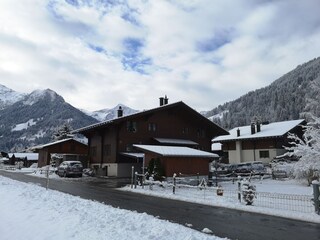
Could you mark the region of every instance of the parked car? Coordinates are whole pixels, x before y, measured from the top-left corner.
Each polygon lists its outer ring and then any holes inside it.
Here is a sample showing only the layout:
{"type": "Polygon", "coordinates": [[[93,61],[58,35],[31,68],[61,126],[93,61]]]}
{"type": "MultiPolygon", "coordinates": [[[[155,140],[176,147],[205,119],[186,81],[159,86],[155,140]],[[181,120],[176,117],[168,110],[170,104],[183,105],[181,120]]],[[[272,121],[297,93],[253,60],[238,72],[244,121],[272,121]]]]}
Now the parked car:
{"type": "Polygon", "coordinates": [[[284,156],[283,155],[275,157],[273,160],[272,159],[270,163],[272,164],[277,163],[293,163],[299,161],[300,157],[294,156],[286,156],[286,155],[284,156]]]}
{"type": "Polygon", "coordinates": [[[262,175],[266,173],[267,172],[265,167],[262,162],[256,161],[258,162],[250,162],[235,164],[231,164],[228,169],[230,173],[233,173],[237,175],[240,174],[257,174],[262,175]]]}
{"type": "Polygon", "coordinates": [[[81,162],[79,161],[63,161],[59,166],[57,170],[57,174],[61,177],[69,177],[71,176],[82,177],[83,166],[81,162]]]}

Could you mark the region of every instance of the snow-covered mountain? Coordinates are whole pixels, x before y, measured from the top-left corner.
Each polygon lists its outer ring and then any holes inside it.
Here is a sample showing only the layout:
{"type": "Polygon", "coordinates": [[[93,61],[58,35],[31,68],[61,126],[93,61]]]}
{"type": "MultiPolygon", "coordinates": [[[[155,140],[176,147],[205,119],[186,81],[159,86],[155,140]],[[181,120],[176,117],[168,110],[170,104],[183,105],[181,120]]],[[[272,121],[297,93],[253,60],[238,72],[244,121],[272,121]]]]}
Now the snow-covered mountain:
{"type": "Polygon", "coordinates": [[[109,109],[104,109],[92,112],[86,111],[87,110],[82,110],[83,112],[99,121],[106,121],[111,120],[117,117],[117,110],[119,109],[120,105],[123,111],[123,116],[125,116],[133,114],[138,112],[138,110],[131,109],[131,108],[126,106],[123,104],[119,104],[113,108],[109,109]]]}
{"type": "MultiPolygon", "coordinates": [[[[97,120],[85,114],[78,109],[65,102],[63,98],[55,92],[49,89],[44,90],[36,90],[29,94],[17,95],[18,99],[12,98],[18,101],[12,101],[1,109],[0,110],[0,151],[19,151],[32,146],[46,143],[51,141],[54,131],[58,128],[67,123],[74,129],[97,123],[97,120]]],[[[8,96],[14,96],[14,91],[6,91],[10,93],[8,96]]]]}
{"type": "Polygon", "coordinates": [[[0,84],[0,110],[22,99],[27,94],[17,92],[13,90],[8,88],[5,86],[0,84]]]}
{"type": "Polygon", "coordinates": [[[103,121],[107,121],[117,117],[117,110],[122,107],[124,116],[139,112],[122,104],[119,104],[113,108],[91,112],[78,109],[67,103],[62,97],[52,90],[48,89],[42,90],[35,90],[29,94],[19,93],[0,84],[0,151],[19,151],[32,146],[46,143],[52,141],[53,133],[60,127],[66,123],[73,129],[79,128],[103,121]]]}

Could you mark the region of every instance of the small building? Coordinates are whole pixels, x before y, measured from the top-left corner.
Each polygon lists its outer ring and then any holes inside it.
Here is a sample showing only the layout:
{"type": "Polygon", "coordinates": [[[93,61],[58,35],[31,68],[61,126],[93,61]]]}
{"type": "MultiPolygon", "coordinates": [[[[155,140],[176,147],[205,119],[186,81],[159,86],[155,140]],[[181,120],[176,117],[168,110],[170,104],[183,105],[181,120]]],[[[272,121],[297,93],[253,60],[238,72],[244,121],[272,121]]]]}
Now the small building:
{"type": "Polygon", "coordinates": [[[167,146],[151,145],[133,145],[138,149],[140,149],[145,152],[144,157],[146,167],[152,159],[159,159],[163,167],[165,176],[173,176],[174,173],[178,174],[181,173],[188,175],[209,175],[209,164],[213,159],[218,157],[218,155],[210,152],[203,151],[188,147],[167,146]]]}
{"type": "Polygon", "coordinates": [[[78,160],[82,162],[86,167],[87,163],[87,158],[88,148],[87,144],[79,141],[72,138],[67,138],[69,139],[65,139],[34,147],[31,149],[39,153],[38,164],[39,167],[44,167],[42,166],[50,165],[52,157],[58,155],[57,159],[56,166],[62,161],[67,160],[78,160]]]}
{"type": "Polygon", "coordinates": [[[167,98],[160,98],[160,106],[153,109],[143,111],[127,116],[123,116],[121,106],[118,111],[118,117],[112,120],[84,127],[73,132],[82,134],[88,138],[90,167],[95,168],[97,173],[101,175],[108,176],[127,177],[131,175],[132,165],[137,171],[141,172],[144,156],[148,162],[152,156],[160,157],[166,166],[168,177],[177,166],[181,166],[180,172],[197,172],[196,169],[207,174],[209,169],[208,158],[215,156],[211,152],[211,138],[221,135],[229,133],[184,103],[180,102],[169,104],[167,98]],[[181,156],[169,156],[160,151],[156,150],[154,146],[162,146],[164,150],[175,146],[175,151],[181,153],[181,156]],[[193,155],[187,157],[182,151],[192,151],[193,155]],[[196,154],[201,151],[206,152],[205,156],[196,154]]]}
{"type": "Polygon", "coordinates": [[[286,138],[290,132],[302,137],[303,133],[302,125],[307,124],[303,118],[298,120],[294,120],[270,123],[266,122],[262,123],[258,122],[254,122],[248,126],[237,127],[229,131],[229,135],[220,136],[213,139],[212,143],[221,143],[224,155],[229,163],[238,163],[256,161],[267,163],[277,156],[282,155],[286,152],[284,146],[289,146],[290,139],[286,138]]]}

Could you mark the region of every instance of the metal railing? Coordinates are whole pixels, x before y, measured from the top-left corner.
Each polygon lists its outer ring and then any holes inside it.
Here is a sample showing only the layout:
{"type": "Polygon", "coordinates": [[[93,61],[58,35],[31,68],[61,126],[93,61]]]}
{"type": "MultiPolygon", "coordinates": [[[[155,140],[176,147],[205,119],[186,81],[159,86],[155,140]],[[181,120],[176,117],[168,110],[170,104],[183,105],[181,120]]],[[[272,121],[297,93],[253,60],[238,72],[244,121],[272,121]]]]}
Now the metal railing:
{"type": "Polygon", "coordinates": [[[272,208],[275,209],[294,211],[299,212],[310,213],[314,212],[314,207],[311,195],[297,195],[289,194],[275,193],[261,192],[257,192],[256,195],[256,199],[254,200],[254,204],[255,206],[272,208]]]}
{"type": "MultiPolygon", "coordinates": [[[[209,187],[205,184],[201,184],[197,186],[192,186],[185,184],[179,184],[177,180],[176,184],[172,183],[165,182],[165,183],[154,181],[146,181],[146,185],[150,188],[145,188],[152,191],[155,185],[161,185],[161,191],[172,192],[175,194],[181,194],[182,190],[188,189],[187,197],[199,198],[209,200],[213,202],[217,199],[221,200],[225,198],[234,203],[237,204],[245,205],[245,201],[243,200],[243,196],[241,190],[230,190],[222,189],[222,195],[221,192],[221,188],[217,187],[209,187]],[[199,194],[199,190],[202,190],[201,194],[199,194]]],[[[305,213],[314,213],[313,195],[302,195],[286,194],[278,193],[260,192],[256,192],[253,204],[253,206],[265,208],[282,210],[287,211],[291,211],[305,213]]]]}

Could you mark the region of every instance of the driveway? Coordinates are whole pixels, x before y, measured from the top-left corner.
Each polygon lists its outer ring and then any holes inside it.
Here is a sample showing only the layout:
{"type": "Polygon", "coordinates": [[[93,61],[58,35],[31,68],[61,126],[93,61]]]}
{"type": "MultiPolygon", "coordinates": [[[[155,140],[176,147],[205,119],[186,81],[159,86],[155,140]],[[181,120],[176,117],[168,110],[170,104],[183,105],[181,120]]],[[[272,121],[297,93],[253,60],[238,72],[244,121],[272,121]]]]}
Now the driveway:
{"type": "MultiPolygon", "coordinates": [[[[123,184],[129,180],[117,179],[95,179],[91,181],[63,179],[51,179],[49,188],[81,197],[85,199],[92,199],[112,206],[139,212],[145,212],[151,215],[183,225],[191,224],[194,229],[200,231],[205,228],[212,230],[214,235],[221,237],[227,237],[231,239],[250,240],[264,239],[271,240],[275,239],[288,240],[297,239],[320,240],[320,228],[319,224],[305,222],[266,215],[204,205],[142,195],[130,192],[120,191],[114,188],[123,184]]],[[[38,178],[19,173],[15,173],[0,171],[0,175],[6,176],[19,181],[34,183],[45,187],[45,179],[38,178]]]]}

